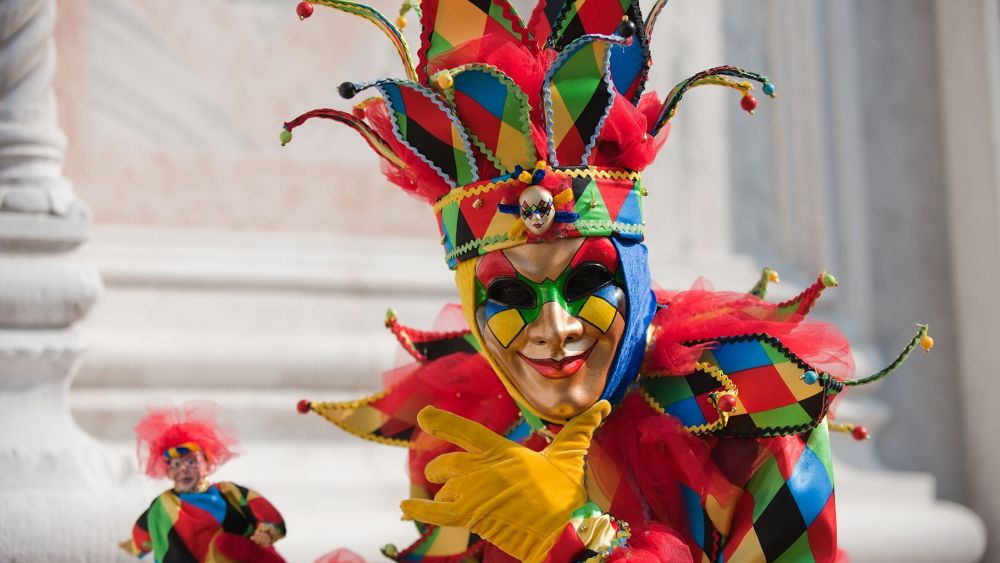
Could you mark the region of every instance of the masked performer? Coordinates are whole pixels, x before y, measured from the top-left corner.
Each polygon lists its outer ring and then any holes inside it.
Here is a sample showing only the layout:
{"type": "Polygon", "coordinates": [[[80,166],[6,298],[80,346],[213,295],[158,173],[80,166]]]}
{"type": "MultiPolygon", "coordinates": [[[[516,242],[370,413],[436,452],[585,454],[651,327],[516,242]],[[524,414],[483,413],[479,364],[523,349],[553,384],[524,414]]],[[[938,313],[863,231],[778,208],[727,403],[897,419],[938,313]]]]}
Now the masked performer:
{"type": "Polygon", "coordinates": [[[682,292],[653,291],[644,247],[641,174],[665,140],[679,102],[692,87],[717,84],[740,92],[742,109],[754,112],[754,81],[771,97],[776,88],[762,75],[727,66],[701,72],[678,84],[663,100],[642,90],[649,70],[649,37],[665,0],[658,0],[644,21],[635,0],[547,0],[538,4],[526,26],[506,0],[430,0],[404,5],[395,26],[370,7],[343,0],[309,0],[296,8],[304,20],[317,4],[362,16],[384,32],[400,55],[405,78],[341,84],[343,98],[374,91],[349,113],[328,109],[311,111],[285,124],[280,140],[290,142],[293,129],[312,117],[331,119],[354,128],[380,156],[383,171],[390,180],[433,206],[447,263],[453,269],[467,328],[446,333],[411,330],[389,315],[387,325],[416,362],[395,375],[382,393],[350,403],[300,402],[299,411],[318,413],[351,433],[379,442],[408,447],[412,498],[402,502],[403,514],[416,521],[421,537],[406,550],[387,545],[383,553],[397,561],[564,561],[632,559],[646,561],[833,561],[838,556],[827,416],[832,399],[847,387],[886,376],[916,344],[932,345],[922,326],[892,366],[866,379],[855,379],[848,343],[834,327],[804,319],[823,289],[836,284],[826,273],[794,300],[775,304],[762,300],[774,273],[768,269],[750,293],[718,293],[701,286],[682,292]],[[420,23],[420,46],[414,61],[400,32],[411,9],[420,23]]]}
{"type": "Polygon", "coordinates": [[[200,402],[186,404],[183,409],[151,409],[135,428],[138,440],[137,450],[148,477],[173,479],[174,486],[157,497],[135,523],[131,538],[120,545],[128,552],[141,558],[151,552],[157,563],[176,562],[224,563],[239,562],[279,563],[284,561],[271,545],[286,534],[282,517],[270,502],[255,491],[231,482],[210,483],[207,478],[218,467],[234,456],[232,449],[237,442],[222,430],[215,421],[216,404],[200,402]]]}

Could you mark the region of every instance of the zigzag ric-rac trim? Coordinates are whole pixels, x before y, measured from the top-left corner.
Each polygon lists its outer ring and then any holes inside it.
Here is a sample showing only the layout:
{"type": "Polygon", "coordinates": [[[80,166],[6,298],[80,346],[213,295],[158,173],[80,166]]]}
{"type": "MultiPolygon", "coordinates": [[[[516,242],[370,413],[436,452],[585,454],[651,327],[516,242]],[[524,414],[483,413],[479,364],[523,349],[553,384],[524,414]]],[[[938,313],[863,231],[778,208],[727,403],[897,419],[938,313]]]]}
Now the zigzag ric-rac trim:
{"type": "Polygon", "coordinates": [[[480,195],[505,186],[517,180],[509,176],[506,176],[484,184],[461,188],[453,190],[439,200],[434,204],[432,209],[436,213],[448,205],[476,195],[480,195]]]}
{"type": "Polygon", "coordinates": [[[583,229],[592,230],[602,230],[613,231],[631,234],[643,234],[644,230],[644,226],[640,224],[633,224],[609,221],[591,220],[577,220],[574,224],[579,231],[583,232],[583,229]]]}
{"type": "Polygon", "coordinates": [[[577,178],[619,179],[637,181],[641,180],[641,173],[636,171],[616,170],[601,168],[563,168],[554,170],[557,174],[577,178]]]}
{"type": "Polygon", "coordinates": [[[446,260],[449,260],[470,250],[484,246],[508,241],[510,238],[508,234],[504,233],[504,234],[474,240],[455,248],[445,256],[446,260]]]}

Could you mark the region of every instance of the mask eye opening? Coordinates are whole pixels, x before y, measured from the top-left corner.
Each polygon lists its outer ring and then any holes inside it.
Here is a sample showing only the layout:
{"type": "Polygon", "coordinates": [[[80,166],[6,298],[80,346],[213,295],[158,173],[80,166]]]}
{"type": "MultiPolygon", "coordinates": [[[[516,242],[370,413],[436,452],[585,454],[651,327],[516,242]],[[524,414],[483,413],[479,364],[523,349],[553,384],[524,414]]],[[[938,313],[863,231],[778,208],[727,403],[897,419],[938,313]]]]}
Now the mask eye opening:
{"type": "Polygon", "coordinates": [[[488,299],[500,305],[510,307],[522,309],[530,309],[536,307],[536,299],[535,292],[530,289],[526,284],[514,277],[503,276],[497,278],[490,282],[486,292],[488,299]]]}
{"type": "Polygon", "coordinates": [[[614,281],[614,274],[604,265],[595,261],[588,261],[576,267],[567,279],[564,288],[564,294],[567,301],[575,301],[590,295],[614,281]]]}

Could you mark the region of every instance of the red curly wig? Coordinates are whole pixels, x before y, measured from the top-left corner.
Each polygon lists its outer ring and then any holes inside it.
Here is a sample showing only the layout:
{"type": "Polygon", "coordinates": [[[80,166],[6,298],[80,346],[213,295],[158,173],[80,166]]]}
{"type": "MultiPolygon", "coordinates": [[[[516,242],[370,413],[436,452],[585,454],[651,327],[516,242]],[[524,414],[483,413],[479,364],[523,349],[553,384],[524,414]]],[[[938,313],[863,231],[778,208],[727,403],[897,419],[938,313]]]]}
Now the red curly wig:
{"type": "Polygon", "coordinates": [[[235,437],[220,427],[216,420],[216,414],[221,407],[211,401],[188,401],[179,408],[173,407],[161,408],[147,407],[147,413],[134,429],[137,437],[137,456],[147,475],[153,478],[162,478],[166,476],[166,464],[164,460],[164,452],[170,448],[190,442],[197,443],[209,463],[219,467],[237,454],[233,450],[237,443],[235,437]]]}

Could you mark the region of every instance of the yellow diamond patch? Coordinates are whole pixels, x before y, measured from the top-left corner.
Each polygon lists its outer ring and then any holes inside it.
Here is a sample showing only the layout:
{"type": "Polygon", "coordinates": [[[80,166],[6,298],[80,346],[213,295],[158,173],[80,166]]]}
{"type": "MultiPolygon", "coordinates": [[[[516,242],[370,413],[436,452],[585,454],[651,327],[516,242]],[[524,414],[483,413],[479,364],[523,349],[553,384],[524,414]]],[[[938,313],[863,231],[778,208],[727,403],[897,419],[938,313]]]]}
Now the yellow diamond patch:
{"type": "Polygon", "coordinates": [[[589,322],[598,328],[603,332],[607,332],[614,320],[617,313],[617,309],[605,300],[595,296],[591,296],[584,305],[579,313],[579,317],[589,322]]]}
{"type": "Polygon", "coordinates": [[[525,323],[517,309],[508,309],[493,316],[487,321],[487,325],[500,343],[506,348],[511,342],[521,331],[525,323]]]}

